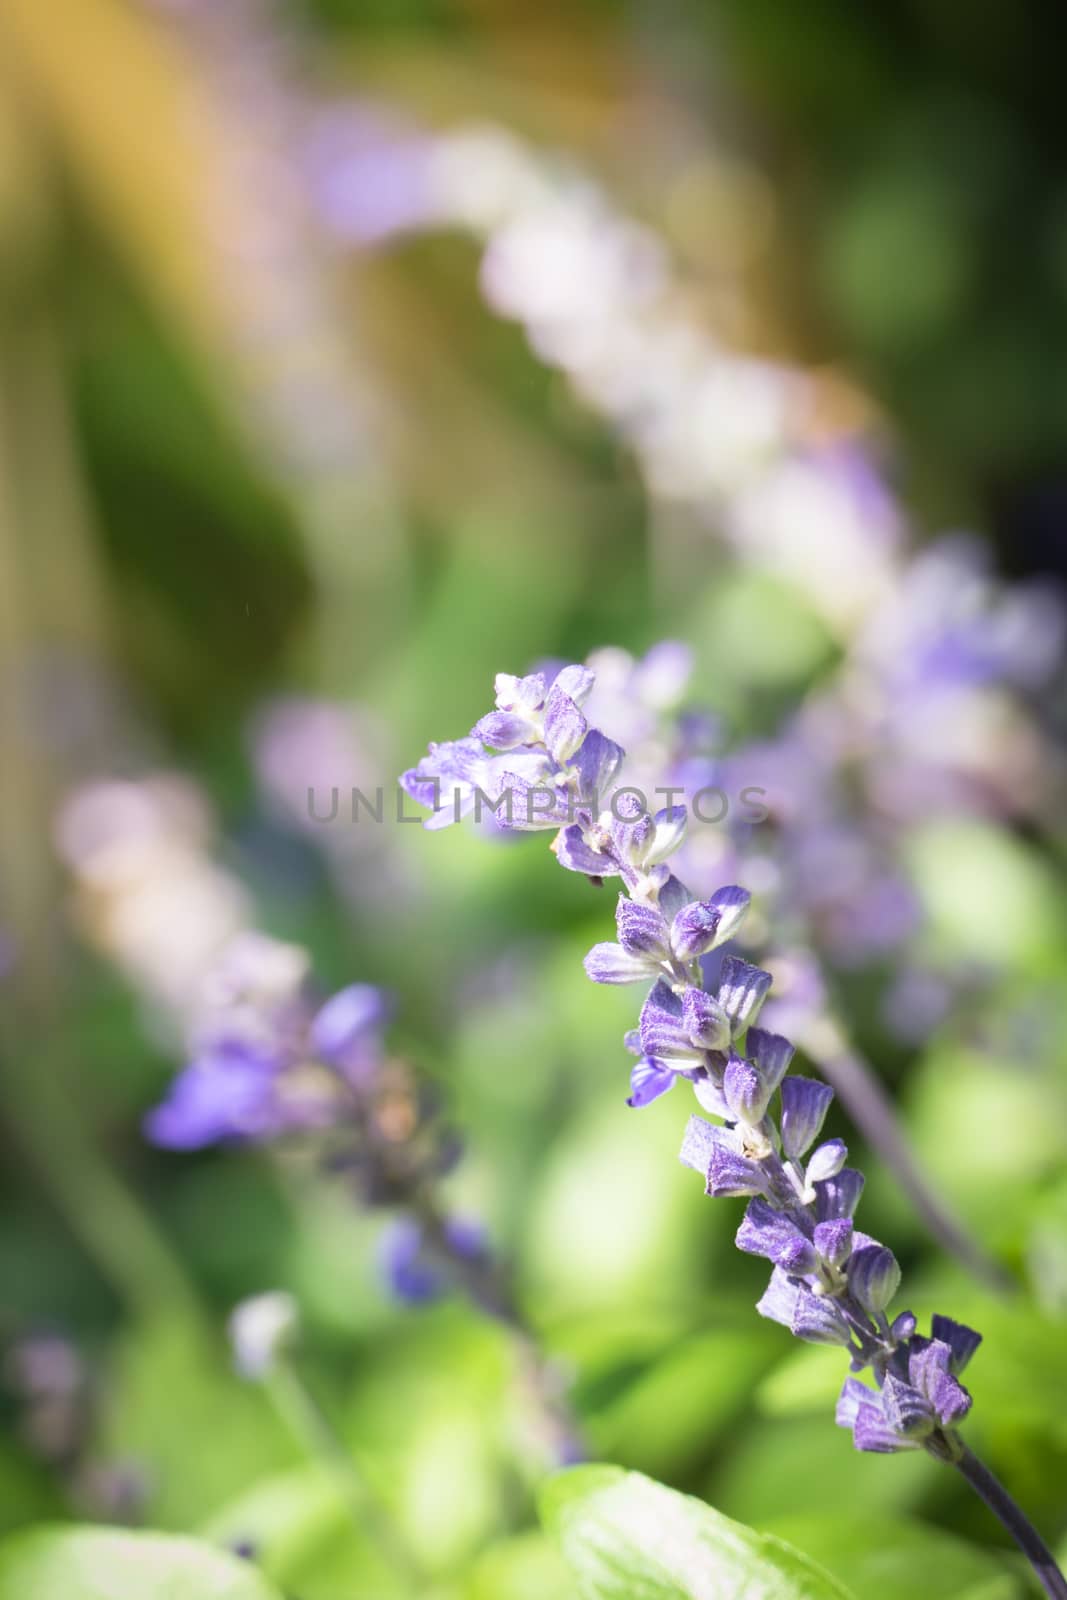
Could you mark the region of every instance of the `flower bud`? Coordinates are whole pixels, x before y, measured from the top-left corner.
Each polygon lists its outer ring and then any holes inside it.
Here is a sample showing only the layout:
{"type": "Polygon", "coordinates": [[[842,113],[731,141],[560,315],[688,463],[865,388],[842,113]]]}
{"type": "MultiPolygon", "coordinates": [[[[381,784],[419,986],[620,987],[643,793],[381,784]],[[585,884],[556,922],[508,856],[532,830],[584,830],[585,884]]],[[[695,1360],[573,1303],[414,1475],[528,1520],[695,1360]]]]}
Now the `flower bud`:
{"type": "Polygon", "coordinates": [[[710,951],[717,942],[717,934],[722,914],[708,902],[695,901],[686,906],[675,916],[671,929],[670,937],[672,949],[679,960],[690,961],[710,951]]]}
{"type": "Polygon", "coordinates": [[[690,987],[683,993],[683,1019],[686,1030],[693,1043],[709,1050],[720,1051],[728,1048],[730,1040],[730,1026],[728,1017],[716,999],[701,989],[690,987]]]}
{"type": "Polygon", "coordinates": [[[557,684],[550,691],[544,713],[544,742],[554,760],[561,765],[570,760],[580,749],[588,729],[586,719],[575,703],[557,684]]]}
{"type": "Polygon", "coordinates": [[[718,998],[731,1021],[732,1032],[736,1037],[755,1021],[772,982],[772,975],[735,956],[726,956],[722,962],[718,998]]]}
{"type": "Polygon", "coordinates": [[[812,1155],[806,1170],[806,1185],[810,1188],[814,1183],[835,1177],[842,1171],[849,1151],[841,1139],[832,1139],[819,1146],[812,1155]]]}
{"type": "Polygon", "coordinates": [[[847,1261],[852,1248],[853,1234],[852,1218],[840,1218],[817,1224],[814,1231],[814,1244],[819,1256],[832,1267],[839,1268],[847,1261]]]}
{"type": "Polygon", "coordinates": [[[651,867],[666,860],[681,844],[686,831],[688,816],[685,806],[674,806],[662,809],[656,814],[654,822],[655,831],[654,836],[646,852],[645,864],[651,867]]]}
{"type": "Polygon", "coordinates": [[[850,1291],[868,1313],[874,1315],[882,1313],[893,1299],[899,1287],[901,1276],[900,1268],[892,1252],[885,1246],[873,1244],[864,1246],[853,1253],[848,1265],[848,1283],[850,1291]]]}
{"type": "Polygon", "coordinates": [[[804,1155],[818,1136],[833,1096],[833,1090],[821,1081],[794,1076],[786,1078],[782,1085],[782,1139],[785,1156],[790,1160],[797,1160],[804,1155]]]}

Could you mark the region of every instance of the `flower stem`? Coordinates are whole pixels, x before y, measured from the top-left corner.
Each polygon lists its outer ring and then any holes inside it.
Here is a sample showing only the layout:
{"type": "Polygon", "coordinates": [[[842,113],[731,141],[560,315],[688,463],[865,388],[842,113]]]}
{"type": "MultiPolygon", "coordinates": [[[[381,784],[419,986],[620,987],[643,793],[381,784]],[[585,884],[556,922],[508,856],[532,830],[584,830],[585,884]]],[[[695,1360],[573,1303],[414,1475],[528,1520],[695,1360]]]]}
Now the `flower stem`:
{"type": "Polygon", "coordinates": [[[472,1259],[456,1251],[451,1244],[445,1221],[432,1195],[424,1190],[412,1207],[424,1230],[425,1237],[454,1284],[480,1309],[506,1327],[512,1336],[523,1380],[539,1415],[551,1455],[559,1464],[569,1464],[585,1456],[579,1425],[567,1401],[565,1387],[556,1368],[545,1355],[518,1306],[508,1275],[494,1261],[472,1259]]]}
{"type": "Polygon", "coordinates": [[[43,1189],[110,1287],[129,1309],[147,1318],[179,1311],[191,1321],[199,1321],[203,1315],[196,1289],[150,1216],[96,1146],[93,1136],[60,1074],[62,1052],[49,1041],[38,1042],[33,1054],[6,1024],[0,1023],[0,1044],[4,1058],[0,1072],[0,1109],[28,1163],[35,1169],[43,1189]]]}
{"type": "Polygon", "coordinates": [[[1067,1580],[1040,1535],[994,1474],[964,1444],[961,1455],[955,1464],[968,1482],[1010,1534],[1029,1561],[1049,1600],[1067,1600],[1067,1580]]]}
{"type": "Polygon", "coordinates": [[[281,1420],[311,1459],[318,1462],[333,1480],[348,1509],[357,1530],[371,1536],[384,1558],[406,1585],[418,1590],[423,1576],[391,1514],[370,1481],[367,1470],[360,1467],[290,1359],[279,1355],[265,1381],[266,1390],[281,1420]]]}

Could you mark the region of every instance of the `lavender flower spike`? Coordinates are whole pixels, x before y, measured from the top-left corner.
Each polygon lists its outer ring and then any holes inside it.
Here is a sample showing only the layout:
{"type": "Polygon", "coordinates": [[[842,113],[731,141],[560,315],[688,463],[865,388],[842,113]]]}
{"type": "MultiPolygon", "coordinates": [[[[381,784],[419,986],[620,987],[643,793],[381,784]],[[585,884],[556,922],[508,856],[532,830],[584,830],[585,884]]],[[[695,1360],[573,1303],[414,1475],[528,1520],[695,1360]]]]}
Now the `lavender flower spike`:
{"type": "MultiPolygon", "coordinates": [[[[981,1336],[948,1318],[935,1317],[932,1338],[919,1334],[911,1312],[887,1315],[900,1283],[900,1269],[890,1249],[856,1229],[853,1220],[865,1185],[860,1171],[846,1167],[847,1149],[839,1137],[813,1148],[833,1097],[828,1085],[787,1075],[793,1051],[788,1040],[755,1026],[772,975],[732,953],[724,956],[714,994],[706,986],[700,957],[738,932],[749,898],[734,885],[695,901],[663,862],[682,837],[685,813],[644,814],[633,789],[621,791],[615,808],[601,809],[608,787],[619,779],[624,753],[577,714],[577,667],[556,679],[571,703],[548,717],[549,686],[534,678],[498,680],[498,711],[522,717],[527,757],[543,763],[543,781],[574,810],[553,845],[561,864],[597,879],[617,875],[624,891],[616,912],[618,942],[596,945],[586,958],[586,971],[596,983],[649,982],[637,1029],[625,1042],[640,1057],[631,1074],[630,1106],[647,1106],[682,1077],[691,1083],[698,1104],[720,1122],[690,1117],[680,1159],[700,1174],[710,1197],[750,1197],[736,1244],[772,1262],[771,1278],[756,1310],[804,1341],[838,1346],[850,1356],[850,1370],[835,1415],[860,1451],[887,1453],[920,1448],[960,1470],[1020,1544],[1051,1600],[1067,1600],[1067,1583],[1037,1533],[997,1481],[970,1452],[958,1430],[972,1403],[959,1377],[981,1336]]],[[[474,733],[485,737],[505,731],[485,718],[474,733]]]]}

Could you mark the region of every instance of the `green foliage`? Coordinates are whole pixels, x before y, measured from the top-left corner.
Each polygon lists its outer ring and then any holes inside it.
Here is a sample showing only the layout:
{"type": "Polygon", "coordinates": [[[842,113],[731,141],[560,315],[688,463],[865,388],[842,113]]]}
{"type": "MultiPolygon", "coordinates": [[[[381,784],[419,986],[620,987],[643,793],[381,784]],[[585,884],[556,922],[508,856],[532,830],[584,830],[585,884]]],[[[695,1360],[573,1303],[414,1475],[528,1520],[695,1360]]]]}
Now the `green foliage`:
{"type": "Polygon", "coordinates": [[[860,1596],[877,1596],[879,1600],[910,1600],[927,1595],[952,1596],[954,1600],[1017,1600],[1024,1592],[1021,1578],[1008,1569],[1008,1560],[982,1551],[960,1539],[913,1519],[874,1513],[858,1517],[836,1510],[775,1519],[770,1530],[805,1550],[860,1596]]]}
{"type": "Polygon", "coordinates": [[[202,1534],[216,1544],[245,1545],[254,1551],[257,1566],[286,1593],[298,1594],[302,1600],[350,1600],[354,1573],[383,1600],[404,1592],[404,1587],[369,1534],[366,1524],[353,1517],[353,1508],[333,1478],[317,1466],[309,1466],[263,1480],[222,1509],[205,1524],[202,1534]]]}
{"type": "Polygon", "coordinates": [[[776,1536],[761,1534],[727,1518],[693,1498],[679,1494],[640,1475],[609,1466],[576,1468],[551,1480],[540,1498],[543,1521],[558,1541],[575,1574],[583,1600],[734,1600],[742,1592],[748,1600],[847,1600],[848,1591],[820,1567],[776,1536]]]}
{"type": "Polygon", "coordinates": [[[281,1594],[256,1569],[237,1557],[190,1538],[128,1532],[110,1527],[35,1527],[10,1538],[0,1545],[0,1600],[78,1600],[281,1600],[281,1594]]]}

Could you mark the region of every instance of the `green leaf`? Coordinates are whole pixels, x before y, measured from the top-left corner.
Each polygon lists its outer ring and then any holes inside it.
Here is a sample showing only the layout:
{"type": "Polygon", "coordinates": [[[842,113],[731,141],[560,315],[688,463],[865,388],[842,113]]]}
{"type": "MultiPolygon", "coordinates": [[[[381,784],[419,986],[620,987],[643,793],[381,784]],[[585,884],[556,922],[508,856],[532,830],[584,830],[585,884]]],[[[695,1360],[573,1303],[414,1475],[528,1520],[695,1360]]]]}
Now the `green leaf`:
{"type": "Polygon", "coordinates": [[[473,1564],[462,1592],[464,1600],[556,1600],[575,1600],[573,1580],[569,1569],[557,1550],[542,1534],[532,1532],[517,1536],[491,1547],[473,1564]]]}
{"type": "MultiPolygon", "coordinates": [[[[752,1390],[778,1353],[776,1330],[749,1317],[747,1330],[716,1327],[693,1338],[675,1337],[660,1358],[652,1361],[607,1404],[596,1410],[587,1432],[597,1454],[617,1459],[657,1477],[677,1478],[681,1468],[709,1460],[722,1433],[737,1416],[750,1408],[752,1390]]],[[[840,1388],[840,1352],[836,1352],[835,1377],[831,1406],[840,1388]]]]}
{"type": "Polygon", "coordinates": [[[253,1566],[231,1554],[189,1538],[96,1527],[55,1526],[35,1528],[10,1537],[0,1545],[0,1600],[101,1600],[281,1600],[280,1594],[253,1566]]]}
{"type": "Polygon", "coordinates": [[[116,1347],[107,1404],[94,1445],[103,1456],[130,1459],[144,1466],[153,1490],[148,1515],[154,1526],[181,1531],[198,1526],[212,1512],[263,1475],[296,1464],[300,1454],[261,1389],[238,1378],[223,1342],[204,1337],[201,1330],[174,1317],[131,1327],[116,1347]]]}
{"type": "Polygon", "coordinates": [[[299,1595],[300,1600],[324,1600],[347,1594],[358,1580],[359,1593],[372,1593],[379,1600],[398,1593],[398,1582],[367,1530],[357,1525],[350,1505],[332,1476],[315,1463],[262,1481],[229,1503],[200,1529],[201,1535],[217,1544],[251,1546],[260,1569],[287,1594],[299,1595]]]}
{"type": "Polygon", "coordinates": [[[558,1542],[578,1581],[581,1600],[736,1600],[742,1593],[746,1600],[847,1600],[848,1591],[807,1557],[774,1536],[762,1534],[722,1516],[704,1503],[617,1467],[595,1465],[573,1469],[550,1480],[541,1497],[541,1517],[558,1542]]]}
{"type": "Polygon", "coordinates": [[[1021,1578],[1006,1568],[1004,1559],[913,1518],[884,1516],[842,1517],[838,1512],[779,1517],[772,1525],[773,1532],[798,1543],[859,1594],[877,1596],[879,1600],[911,1600],[923,1594],[951,1595],[962,1600],[1018,1600],[1023,1591],[1021,1578]]]}

